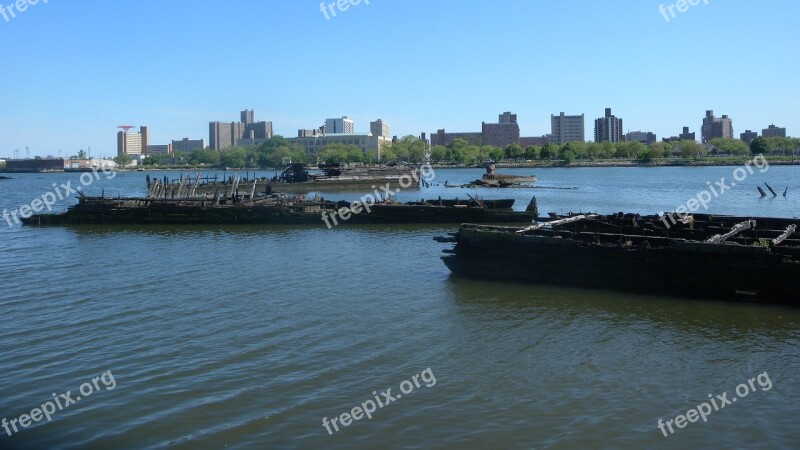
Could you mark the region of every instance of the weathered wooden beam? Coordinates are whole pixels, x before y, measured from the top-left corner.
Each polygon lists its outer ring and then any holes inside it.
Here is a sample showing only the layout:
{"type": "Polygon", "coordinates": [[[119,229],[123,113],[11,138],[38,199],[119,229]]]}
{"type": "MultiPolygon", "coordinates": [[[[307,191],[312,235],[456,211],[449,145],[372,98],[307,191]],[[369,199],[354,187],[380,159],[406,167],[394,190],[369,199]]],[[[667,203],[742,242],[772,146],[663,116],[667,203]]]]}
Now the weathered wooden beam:
{"type": "Polygon", "coordinates": [[[775,197],[777,197],[777,194],[771,187],[768,183],[765,183],[766,186],[773,195],[775,197]]]}
{"type": "Polygon", "coordinates": [[[786,231],[776,238],[772,240],[772,246],[776,246],[780,244],[790,237],[796,232],[797,226],[793,224],[787,227],[786,231]]]}
{"type": "Polygon", "coordinates": [[[518,231],[516,232],[519,234],[540,229],[546,227],[554,227],[564,225],[571,223],[580,221],[586,219],[591,219],[599,216],[595,214],[591,214],[589,215],[578,215],[563,219],[555,220],[547,222],[543,222],[535,224],[518,231]]]}
{"type": "Polygon", "coordinates": [[[739,234],[744,231],[748,230],[756,226],[756,220],[749,220],[738,224],[733,227],[731,231],[723,235],[716,235],[706,241],[706,243],[717,244],[724,242],[733,237],[739,234]]]}

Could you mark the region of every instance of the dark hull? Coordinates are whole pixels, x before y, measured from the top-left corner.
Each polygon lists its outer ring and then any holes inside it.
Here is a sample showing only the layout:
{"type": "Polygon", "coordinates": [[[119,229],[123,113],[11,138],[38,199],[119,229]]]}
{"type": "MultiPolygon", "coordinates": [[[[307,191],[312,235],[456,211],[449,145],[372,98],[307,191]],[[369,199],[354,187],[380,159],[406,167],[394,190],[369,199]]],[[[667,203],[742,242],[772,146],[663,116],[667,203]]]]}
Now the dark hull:
{"type": "Polygon", "coordinates": [[[785,254],[777,253],[765,247],[712,244],[688,241],[678,242],[666,247],[598,245],[562,237],[536,236],[462,228],[456,239],[457,245],[443,261],[454,274],[492,279],[504,279],[535,283],[674,295],[678,296],[720,299],[748,299],[761,302],[800,305],[800,262],[785,254]]]}
{"type": "MultiPolygon", "coordinates": [[[[279,192],[291,194],[304,194],[312,192],[326,192],[355,191],[367,193],[371,193],[376,189],[389,185],[390,190],[420,190],[419,184],[415,182],[407,187],[400,186],[397,178],[388,179],[380,178],[372,179],[343,179],[339,180],[333,179],[292,183],[284,183],[265,181],[257,181],[256,186],[256,192],[279,192]]],[[[206,193],[213,194],[218,191],[223,194],[226,190],[230,193],[231,185],[223,183],[208,183],[198,185],[196,192],[202,194],[206,193]]],[[[245,189],[245,183],[248,190],[252,188],[252,181],[248,184],[244,182],[240,189],[245,189]]]]}
{"type": "MultiPolygon", "coordinates": [[[[317,225],[326,226],[320,209],[309,211],[302,207],[268,206],[237,206],[233,207],[154,205],[138,207],[114,207],[96,206],[84,209],[77,207],[63,214],[33,216],[22,221],[28,225],[128,224],[278,224],[317,225]]],[[[466,222],[489,223],[529,223],[533,217],[528,213],[480,208],[463,208],[414,205],[373,205],[369,213],[364,211],[345,220],[338,215],[333,218],[329,217],[334,210],[328,210],[329,222],[332,226],[338,224],[457,224],[466,222]]]]}

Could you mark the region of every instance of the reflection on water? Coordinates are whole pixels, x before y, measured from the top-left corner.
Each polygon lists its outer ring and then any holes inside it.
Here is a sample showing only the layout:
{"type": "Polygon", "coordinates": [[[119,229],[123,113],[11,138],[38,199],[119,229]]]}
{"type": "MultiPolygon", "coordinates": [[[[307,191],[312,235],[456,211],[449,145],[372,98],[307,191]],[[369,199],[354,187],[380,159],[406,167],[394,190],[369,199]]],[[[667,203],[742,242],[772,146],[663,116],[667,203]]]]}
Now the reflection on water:
{"type": "MultiPolygon", "coordinates": [[[[439,258],[450,245],[433,242],[431,237],[453,231],[453,226],[372,226],[334,228],[225,226],[95,226],[60,228],[4,227],[0,235],[0,350],[0,418],[16,418],[50,398],[53,392],[75,391],[82,382],[111,369],[118,385],[10,438],[0,432],[0,448],[371,448],[665,448],[679,446],[707,448],[792,448],[800,439],[796,423],[800,386],[800,311],[754,304],[707,302],[452,277],[439,258]],[[684,413],[711,393],[719,393],[767,370],[775,388],[750,397],[667,439],[656,429],[656,420],[684,413]],[[414,393],[331,437],[322,426],[322,418],[335,416],[430,366],[437,377],[437,386],[414,393]]],[[[604,211],[655,209],[682,202],[722,168],[679,170],[535,170],[542,185],[575,185],[577,191],[537,190],[542,211],[580,208],[604,211]]],[[[22,178],[3,185],[0,208],[16,208],[68,174],[22,178]]],[[[761,202],[744,189],[724,198],[733,213],[756,208],[760,215],[797,215],[796,199],[761,202]]],[[[121,174],[105,192],[143,193],[143,174],[121,174]]],[[[489,199],[512,195],[525,205],[530,192],[503,190],[480,193],[489,199]]],[[[453,183],[480,175],[478,170],[438,172],[453,183]]],[[[775,187],[798,169],[777,167],[768,172],[775,187]]],[[[430,195],[470,192],[434,187],[430,195]]]]}

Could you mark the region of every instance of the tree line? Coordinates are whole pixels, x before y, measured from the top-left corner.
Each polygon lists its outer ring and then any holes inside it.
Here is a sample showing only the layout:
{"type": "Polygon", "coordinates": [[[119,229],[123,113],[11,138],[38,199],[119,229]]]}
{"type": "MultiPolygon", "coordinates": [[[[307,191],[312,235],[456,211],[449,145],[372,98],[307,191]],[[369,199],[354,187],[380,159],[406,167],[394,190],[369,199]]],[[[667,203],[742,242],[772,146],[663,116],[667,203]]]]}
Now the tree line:
{"type": "MultiPolygon", "coordinates": [[[[560,145],[528,146],[523,148],[514,143],[504,148],[473,144],[464,139],[456,139],[445,146],[430,147],[430,160],[435,163],[445,164],[474,165],[487,161],[556,160],[569,164],[577,160],[599,160],[618,159],[637,160],[644,163],[667,157],[696,158],[708,156],[740,156],[763,153],[793,155],[800,147],[800,139],[758,137],[749,145],[738,139],[712,139],[707,147],[694,141],[660,142],[648,145],[638,142],[570,142],[560,145]]],[[[318,164],[323,163],[422,163],[426,159],[427,143],[413,136],[408,136],[383,146],[380,155],[374,150],[364,152],[355,145],[329,144],[313,154],[308,154],[303,147],[277,135],[259,145],[221,150],[197,149],[191,152],[145,158],[144,165],[180,165],[251,168],[271,168],[282,167],[290,163],[318,164]]]]}

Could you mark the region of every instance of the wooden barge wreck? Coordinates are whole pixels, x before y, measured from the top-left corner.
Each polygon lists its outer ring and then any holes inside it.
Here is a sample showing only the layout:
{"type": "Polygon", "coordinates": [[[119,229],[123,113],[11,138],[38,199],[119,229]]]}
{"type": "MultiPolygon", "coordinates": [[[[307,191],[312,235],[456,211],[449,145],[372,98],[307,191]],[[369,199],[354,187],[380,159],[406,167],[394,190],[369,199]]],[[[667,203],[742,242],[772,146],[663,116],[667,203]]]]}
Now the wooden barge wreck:
{"type": "Polygon", "coordinates": [[[644,216],[620,213],[616,215],[579,214],[537,223],[526,228],[485,226],[465,224],[450,238],[438,238],[442,241],[455,242],[455,248],[445,250],[444,263],[454,274],[497,279],[509,279],[536,283],[722,299],[748,298],[761,302],[800,305],[800,235],[797,228],[800,219],[738,217],[697,214],[687,217],[673,225],[662,216],[644,216]]]}
{"type": "MultiPolygon", "coordinates": [[[[249,182],[255,181],[257,192],[278,192],[294,194],[306,194],[312,192],[334,192],[358,190],[364,190],[371,191],[374,187],[388,185],[390,189],[419,190],[421,183],[428,183],[421,176],[419,167],[413,166],[391,167],[369,167],[341,168],[337,163],[321,167],[322,174],[310,174],[305,164],[291,164],[280,173],[271,178],[258,178],[249,182]],[[401,177],[409,177],[405,184],[401,186],[401,177]]],[[[219,180],[207,177],[196,188],[197,193],[207,193],[212,194],[217,190],[230,190],[235,178],[233,175],[227,179],[219,180]]],[[[172,181],[172,187],[176,188],[183,180],[172,181]]]]}
{"type": "Polygon", "coordinates": [[[307,199],[303,196],[288,196],[280,194],[254,195],[254,187],[249,195],[240,195],[237,190],[230,196],[166,198],[159,195],[135,198],[80,197],[77,204],[71,207],[64,213],[35,215],[21,221],[27,225],[133,224],[257,224],[320,225],[332,223],[326,220],[338,212],[338,218],[333,223],[363,224],[456,224],[467,222],[486,223],[530,223],[536,215],[535,206],[525,213],[512,210],[513,200],[482,201],[478,199],[460,200],[432,200],[402,203],[391,201],[383,201],[366,206],[357,213],[351,207],[351,203],[342,201],[327,201],[322,198],[307,199]]]}

